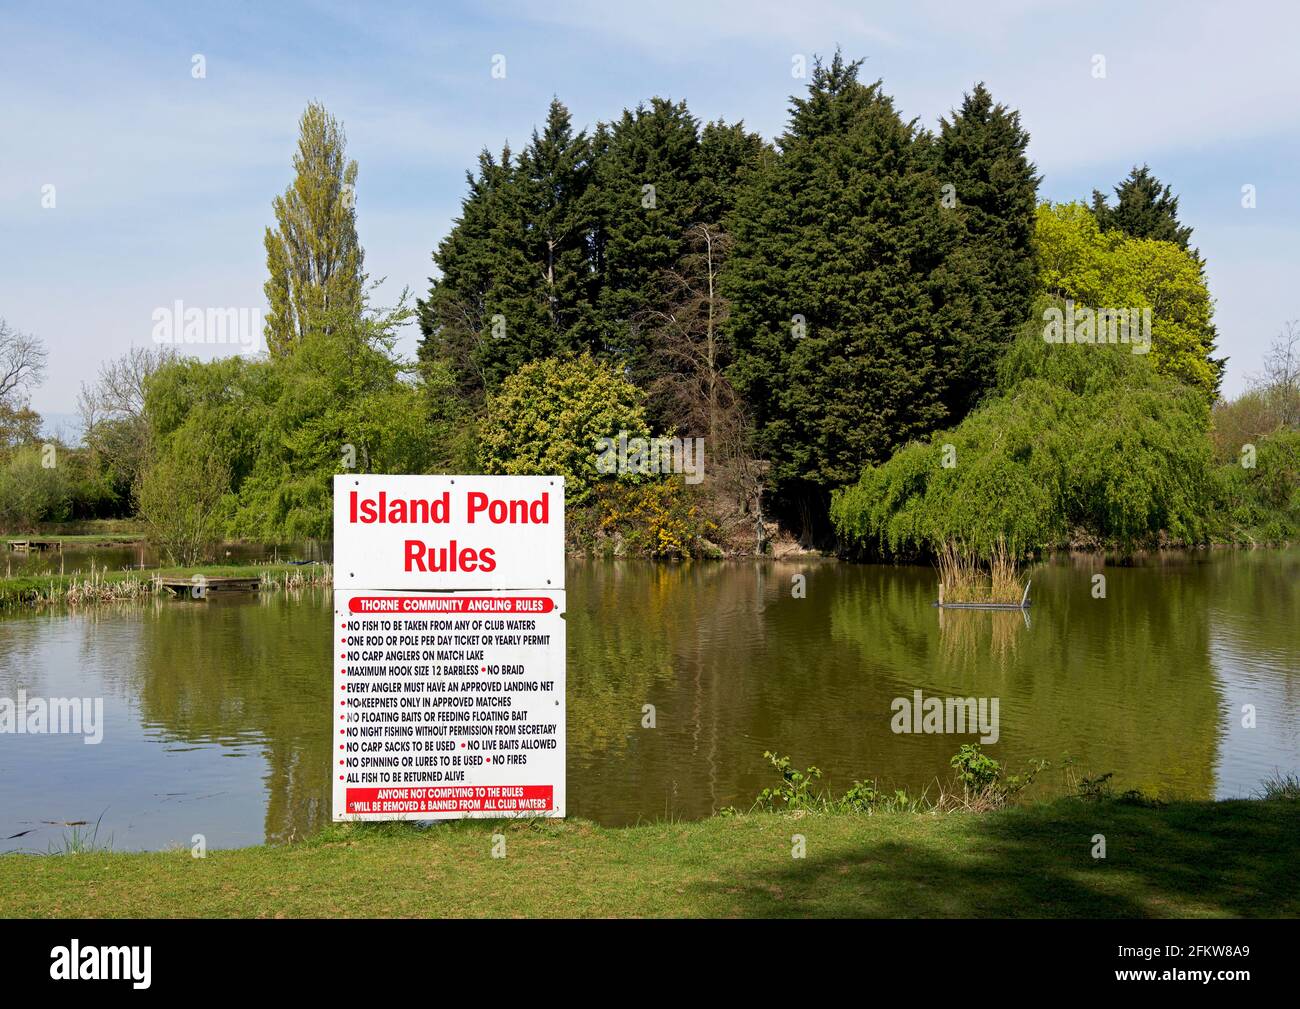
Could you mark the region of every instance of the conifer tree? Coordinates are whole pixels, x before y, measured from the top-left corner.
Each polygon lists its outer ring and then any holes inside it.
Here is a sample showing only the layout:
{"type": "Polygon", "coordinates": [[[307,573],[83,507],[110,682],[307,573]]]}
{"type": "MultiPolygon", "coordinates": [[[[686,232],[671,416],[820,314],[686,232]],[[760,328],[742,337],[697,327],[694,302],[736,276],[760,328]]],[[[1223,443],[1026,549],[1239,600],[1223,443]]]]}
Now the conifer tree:
{"type": "Polygon", "coordinates": [[[461,214],[432,256],[441,276],[430,278],[429,295],[418,302],[418,318],[422,336],[417,353],[422,363],[445,362],[463,399],[477,400],[485,388],[483,341],[492,335],[488,298],[500,260],[496,234],[501,228],[505,192],[512,182],[512,153],[507,145],[497,160],[486,148],[479,154],[478,173],[466,172],[468,193],[463,202],[461,214]]]}
{"type": "Polygon", "coordinates": [[[1103,231],[1118,230],[1136,238],[1145,238],[1171,242],[1186,250],[1193,230],[1180,224],[1177,216],[1178,200],[1169,185],[1161,183],[1145,164],[1140,167],[1134,166],[1128,177],[1115,188],[1116,204],[1112,207],[1100,191],[1094,190],[1092,196],[1092,209],[1103,231]]]}
{"type": "Polygon", "coordinates": [[[601,270],[599,314],[603,344],[625,360],[634,381],[646,382],[649,350],[637,335],[643,332],[632,325],[633,316],[645,310],[653,299],[652,289],[659,275],[681,257],[686,229],[697,220],[698,156],[699,145],[696,121],[683,103],[654,97],[648,105],[639,105],[600,130],[595,172],[599,219],[598,247],[601,270]]]}
{"type": "Polygon", "coordinates": [[[960,362],[953,336],[969,325],[969,285],[953,256],[963,235],[959,219],[941,207],[930,151],[918,142],[916,124],[904,122],[878,85],[858,82],[860,62],[846,62],[838,53],[828,66],[818,60],[806,96],[793,98],[789,128],[779,141],[780,156],[743,191],[732,216],[735,245],[723,283],[732,307],[730,329],[738,357],[732,375],[746,395],[755,420],[758,449],[770,461],[779,512],[814,535],[825,518],[830,489],[855,481],[864,463],[882,460],[895,448],[936,428],[949,418],[945,400],[960,362]]]}
{"type": "Polygon", "coordinates": [[[950,119],[942,119],[935,142],[936,172],[942,187],[951,186],[941,197],[962,223],[964,234],[962,253],[966,273],[973,279],[971,323],[963,338],[962,361],[948,401],[953,420],[959,419],[994,383],[997,363],[1030,313],[1037,280],[1033,246],[1038,178],[1034,165],[1027,159],[1028,133],[1021,127],[1019,114],[996,102],[981,82],[968,94],[950,119]]]}

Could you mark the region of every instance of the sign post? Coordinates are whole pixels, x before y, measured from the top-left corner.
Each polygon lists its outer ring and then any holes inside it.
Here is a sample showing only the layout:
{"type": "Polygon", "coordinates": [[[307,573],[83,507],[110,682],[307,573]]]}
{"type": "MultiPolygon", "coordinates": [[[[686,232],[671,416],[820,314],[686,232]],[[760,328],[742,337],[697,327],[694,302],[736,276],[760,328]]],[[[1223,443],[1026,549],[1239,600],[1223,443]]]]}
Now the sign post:
{"type": "Polygon", "coordinates": [[[565,700],[564,482],[559,476],[424,476],[338,475],[334,485],[334,678],[333,819],[338,820],[441,819],[530,815],[564,816],[566,783],[565,700]]]}

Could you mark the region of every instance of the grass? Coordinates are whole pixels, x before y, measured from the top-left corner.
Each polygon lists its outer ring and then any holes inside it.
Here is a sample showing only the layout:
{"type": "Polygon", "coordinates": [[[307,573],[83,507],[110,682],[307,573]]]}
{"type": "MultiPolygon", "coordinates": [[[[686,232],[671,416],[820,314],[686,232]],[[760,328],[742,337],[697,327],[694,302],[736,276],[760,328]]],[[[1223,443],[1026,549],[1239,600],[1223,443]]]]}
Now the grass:
{"type": "Polygon", "coordinates": [[[331,583],[333,566],[326,564],[302,566],[283,563],[260,563],[256,564],[219,564],[188,567],[165,567],[146,571],[97,569],[87,573],[66,574],[48,573],[0,577],[0,610],[25,606],[64,603],[71,605],[147,598],[165,592],[158,583],[159,578],[192,578],[199,575],[210,577],[260,575],[264,588],[297,587],[331,583]]]}
{"type": "Polygon", "coordinates": [[[1179,802],[1156,806],[1113,800],[1091,802],[1070,798],[983,813],[753,814],[609,829],[581,821],[453,821],[426,828],[401,823],[332,825],[312,840],[285,846],[216,851],[194,860],[187,849],[145,854],[89,852],[68,856],[12,855],[0,857],[0,917],[570,916],[1160,917],[1295,916],[1300,910],[1300,803],[1286,800],[1179,802]],[[493,835],[506,838],[506,858],[492,858],[493,835]],[[1098,833],[1106,837],[1106,859],[1091,857],[1098,833]],[[804,837],[806,858],[791,858],[795,834],[804,837]]]}
{"type": "Polygon", "coordinates": [[[1294,801],[1300,799],[1300,775],[1276,771],[1262,782],[1259,796],[1264,799],[1275,800],[1289,800],[1294,801]]]}
{"type": "Polygon", "coordinates": [[[1001,539],[986,559],[982,560],[953,540],[946,540],[936,554],[940,577],[939,598],[941,603],[979,603],[1020,604],[1025,590],[1014,555],[1001,539]]]}

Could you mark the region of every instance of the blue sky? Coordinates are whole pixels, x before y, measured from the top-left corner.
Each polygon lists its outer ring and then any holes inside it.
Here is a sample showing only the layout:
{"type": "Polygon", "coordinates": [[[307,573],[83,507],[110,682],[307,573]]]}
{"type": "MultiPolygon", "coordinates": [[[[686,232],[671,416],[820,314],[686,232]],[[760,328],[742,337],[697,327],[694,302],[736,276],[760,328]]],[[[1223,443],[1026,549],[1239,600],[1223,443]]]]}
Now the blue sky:
{"type": "Polygon", "coordinates": [[[655,95],[685,100],[700,119],[741,119],[770,139],[785,125],[795,54],[865,57],[864,77],[880,78],[906,114],[932,126],[979,79],[1024,117],[1047,199],[1084,198],[1096,187],[1108,190],[1136,163],[1145,162],[1181,196],[1180,213],[1207,261],[1231,395],[1240,391],[1285,320],[1300,317],[1300,199],[1294,182],[1300,143],[1300,74],[1293,63],[1300,4],[985,2],[849,3],[836,0],[619,3],[341,4],[8,3],[0,11],[0,317],[46,340],[51,364],[32,405],[60,424],[74,409],[79,383],[94,379],[100,362],[151,342],[152,313],[158,306],[262,306],[265,268],[262,238],[274,196],[287,186],[298,118],[306,102],[319,98],[344,123],[358,168],[358,223],[371,275],[389,278],[380,293],[390,301],[404,285],[425,292],[432,250],[458,211],[466,170],[482,147],[521,146],[555,94],[585,127],[655,95]],[[1256,186],[1256,209],[1240,206],[1245,184],[1256,186]],[[206,78],[190,76],[194,53],[206,59],[206,78]],[[491,77],[496,54],[506,56],[506,78],[491,77]],[[1106,57],[1106,78],[1092,76],[1095,54],[1106,57]],[[55,185],[55,208],[40,205],[45,185],[55,185]]]}

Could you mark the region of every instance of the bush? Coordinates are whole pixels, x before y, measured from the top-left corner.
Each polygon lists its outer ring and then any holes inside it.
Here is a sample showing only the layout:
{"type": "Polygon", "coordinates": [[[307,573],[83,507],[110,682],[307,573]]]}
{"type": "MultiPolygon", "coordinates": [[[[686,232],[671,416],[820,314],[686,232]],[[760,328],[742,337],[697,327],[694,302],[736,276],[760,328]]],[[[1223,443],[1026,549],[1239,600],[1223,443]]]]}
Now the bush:
{"type": "Polygon", "coordinates": [[[206,445],[189,443],[184,437],[177,437],[153,458],[141,473],[136,491],[139,514],[148,526],[150,537],[175,564],[192,565],[208,558],[221,537],[222,525],[221,505],[230,485],[230,469],[206,445]]]}
{"type": "Polygon", "coordinates": [[[691,492],[680,477],[673,476],[637,483],[623,480],[602,482],[596,486],[595,507],[598,513],[600,535],[616,540],[618,552],[660,558],[686,558],[702,554],[701,541],[713,527],[701,517],[699,506],[692,502],[691,492]]]}
{"type": "Polygon", "coordinates": [[[1279,543],[1300,538],[1300,431],[1278,431],[1254,443],[1254,466],[1246,467],[1238,460],[1223,465],[1214,473],[1218,534],[1227,539],[1279,543]]]}
{"type": "Polygon", "coordinates": [[[503,381],[499,390],[489,398],[479,430],[481,463],[486,474],[557,474],[566,478],[566,507],[577,508],[587,504],[600,474],[597,467],[598,438],[617,438],[623,430],[631,437],[649,437],[642,393],[613,368],[588,355],[546,359],[526,364],[503,381]]]}
{"type": "Polygon", "coordinates": [[[59,465],[45,466],[47,459],[43,447],[29,446],[14,451],[0,470],[0,527],[15,531],[33,531],[39,523],[65,520],[68,516],[71,502],[71,486],[64,468],[59,465]]]}

